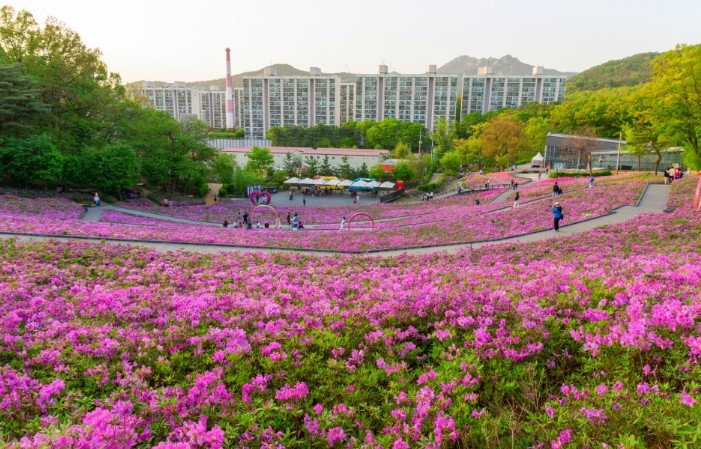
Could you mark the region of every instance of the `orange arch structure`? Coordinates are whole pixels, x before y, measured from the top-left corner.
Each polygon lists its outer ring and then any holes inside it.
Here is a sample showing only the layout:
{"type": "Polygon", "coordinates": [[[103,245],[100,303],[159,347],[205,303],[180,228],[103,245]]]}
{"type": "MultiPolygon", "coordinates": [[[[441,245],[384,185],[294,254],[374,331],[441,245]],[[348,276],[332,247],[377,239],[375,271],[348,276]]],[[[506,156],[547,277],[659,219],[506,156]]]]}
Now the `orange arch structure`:
{"type": "Polygon", "coordinates": [[[372,216],[366,213],[362,212],[359,212],[354,214],[349,218],[348,223],[347,229],[350,231],[351,229],[351,225],[354,219],[359,216],[364,216],[370,219],[372,226],[373,231],[375,229],[375,225],[374,220],[372,216]]]}
{"type": "Polygon", "coordinates": [[[698,210],[701,209],[701,177],[700,177],[698,182],[693,201],[693,207],[698,210]]]}

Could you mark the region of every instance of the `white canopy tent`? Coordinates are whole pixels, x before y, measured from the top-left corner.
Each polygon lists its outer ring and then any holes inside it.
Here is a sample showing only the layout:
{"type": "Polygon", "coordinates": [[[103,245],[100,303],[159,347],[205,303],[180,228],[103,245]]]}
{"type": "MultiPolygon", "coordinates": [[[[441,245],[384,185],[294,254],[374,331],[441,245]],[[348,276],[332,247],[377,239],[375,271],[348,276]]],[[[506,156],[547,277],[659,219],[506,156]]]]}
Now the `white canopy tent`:
{"type": "Polygon", "coordinates": [[[544,159],[540,152],[539,152],[534,156],[531,161],[531,167],[535,168],[538,167],[542,167],[544,163],[544,159]]]}
{"type": "Polygon", "coordinates": [[[301,180],[300,179],[299,184],[308,185],[314,185],[314,181],[316,180],[309,178],[305,178],[301,180]]]}
{"type": "Polygon", "coordinates": [[[300,182],[300,179],[296,177],[291,177],[293,178],[288,179],[283,182],[285,184],[296,184],[300,182]]]}
{"type": "Polygon", "coordinates": [[[320,186],[325,184],[326,182],[326,180],[320,178],[318,179],[314,179],[313,181],[313,185],[318,185],[320,186]]]}
{"type": "Polygon", "coordinates": [[[353,182],[350,186],[351,188],[355,187],[359,188],[363,187],[367,187],[368,183],[365,181],[360,180],[360,181],[353,182]]]}
{"type": "Polygon", "coordinates": [[[337,179],[333,179],[326,181],[324,184],[324,186],[334,186],[338,185],[341,181],[337,179]]]}
{"type": "Polygon", "coordinates": [[[351,180],[344,180],[340,182],[339,181],[338,186],[345,187],[350,187],[353,183],[353,181],[351,180]]]}
{"type": "Polygon", "coordinates": [[[366,187],[373,188],[378,188],[381,184],[380,182],[376,181],[372,181],[367,183],[366,187]]]}
{"type": "Polygon", "coordinates": [[[395,183],[387,181],[382,183],[378,186],[381,189],[391,189],[395,187],[395,183]]]}

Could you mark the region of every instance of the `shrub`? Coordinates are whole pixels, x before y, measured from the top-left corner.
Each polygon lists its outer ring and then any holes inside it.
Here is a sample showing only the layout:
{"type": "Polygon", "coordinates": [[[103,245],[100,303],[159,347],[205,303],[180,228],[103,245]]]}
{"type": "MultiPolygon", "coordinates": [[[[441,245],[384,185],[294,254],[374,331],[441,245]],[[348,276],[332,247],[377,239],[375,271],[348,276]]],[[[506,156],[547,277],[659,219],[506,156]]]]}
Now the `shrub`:
{"type": "MultiPolygon", "coordinates": [[[[589,177],[590,173],[587,171],[561,171],[557,170],[555,171],[551,171],[548,178],[573,177],[589,177]]],[[[610,170],[598,170],[593,172],[593,176],[597,177],[602,176],[611,176],[612,174],[610,170]]]]}

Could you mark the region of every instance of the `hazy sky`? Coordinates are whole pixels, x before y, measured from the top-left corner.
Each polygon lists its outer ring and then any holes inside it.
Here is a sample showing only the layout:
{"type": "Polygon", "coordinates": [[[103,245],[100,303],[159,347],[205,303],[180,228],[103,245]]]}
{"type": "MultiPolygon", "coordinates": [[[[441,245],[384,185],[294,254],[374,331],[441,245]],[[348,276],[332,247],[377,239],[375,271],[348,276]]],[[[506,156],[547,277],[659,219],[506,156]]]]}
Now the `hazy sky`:
{"type": "Polygon", "coordinates": [[[500,57],[509,54],[526,63],[564,71],[581,71],[604,62],[644,52],[671,50],[677,43],[701,44],[701,1],[697,0],[480,0],[357,0],[340,2],[336,0],[202,0],[196,1],[128,0],[116,1],[84,0],[12,0],[11,7],[28,10],[42,26],[47,16],[53,16],[78,33],[89,48],[99,48],[110,71],[120,73],[124,82],[141,80],[186,81],[210,80],[225,77],[225,47],[232,48],[232,73],[256,70],[275,63],[286,63],[303,70],[315,65],[325,72],[377,73],[379,64],[387,64],[390,70],[402,73],[424,73],[430,63],[440,66],[461,55],[476,57],[500,57]]]}

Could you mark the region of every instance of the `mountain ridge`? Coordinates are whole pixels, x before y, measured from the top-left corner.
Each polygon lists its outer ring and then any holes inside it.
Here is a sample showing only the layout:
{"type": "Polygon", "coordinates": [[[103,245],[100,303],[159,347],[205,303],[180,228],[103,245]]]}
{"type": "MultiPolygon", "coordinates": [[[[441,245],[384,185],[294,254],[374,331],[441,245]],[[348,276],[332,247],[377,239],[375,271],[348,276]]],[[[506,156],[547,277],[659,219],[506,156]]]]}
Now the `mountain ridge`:
{"type": "MultiPolygon", "coordinates": [[[[510,55],[499,58],[477,58],[465,55],[461,55],[436,69],[438,74],[452,74],[460,76],[467,75],[476,75],[478,67],[488,65],[492,67],[494,75],[521,75],[525,76],[532,75],[533,65],[527,64],[510,55]]],[[[287,63],[278,63],[256,70],[232,75],[232,84],[234,88],[243,87],[243,78],[262,75],[267,68],[274,68],[279,76],[299,76],[308,75],[309,71],[298,69],[287,63]]],[[[188,82],[181,82],[175,81],[189,87],[214,87],[224,91],[227,80],[223,77],[217,79],[188,82]]],[[[173,82],[142,80],[128,83],[127,87],[139,87],[145,82],[153,83],[155,86],[162,87],[173,82]]],[[[355,74],[344,72],[329,73],[321,72],[326,76],[339,76],[345,82],[354,82],[355,74]]],[[[553,69],[544,69],[542,74],[557,76],[573,76],[577,72],[563,72],[553,69]]],[[[391,73],[398,74],[396,71],[391,73]]]]}

